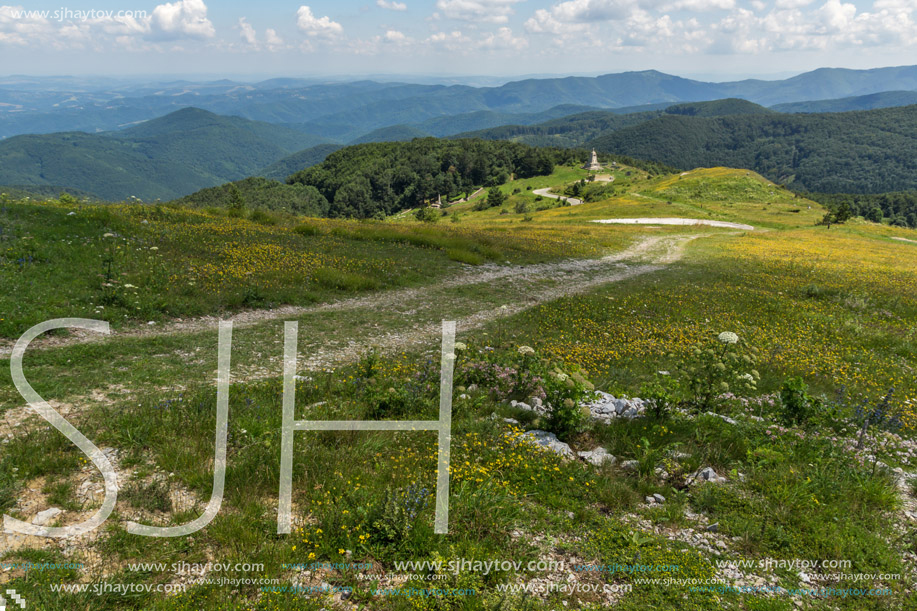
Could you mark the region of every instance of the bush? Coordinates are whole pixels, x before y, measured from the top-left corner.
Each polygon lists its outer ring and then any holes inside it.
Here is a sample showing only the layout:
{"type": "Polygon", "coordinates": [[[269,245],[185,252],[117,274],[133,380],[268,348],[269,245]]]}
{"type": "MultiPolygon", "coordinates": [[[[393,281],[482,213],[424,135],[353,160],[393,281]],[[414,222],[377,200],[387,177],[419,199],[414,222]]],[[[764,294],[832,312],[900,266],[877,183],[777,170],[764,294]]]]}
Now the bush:
{"type": "Polygon", "coordinates": [[[641,388],[639,396],[645,401],[647,413],[656,420],[663,420],[669,417],[671,409],[676,402],[676,399],[673,386],[676,384],[668,377],[665,381],[657,379],[650,383],[644,384],[641,388]]]}
{"type": "Polygon", "coordinates": [[[440,215],[434,208],[427,206],[418,209],[415,213],[415,218],[419,221],[430,223],[435,223],[439,219],[440,215]]]}
{"type": "Polygon", "coordinates": [[[556,434],[560,439],[564,439],[583,430],[588,421],[580,402],[593,387],[579,372],[566,373],[560,369],[556,369],[544,377],[544,382],[543,386],[546,397],[545,401],[548,411],[546,426],[548,430],[556,434]]]}
{"type": "Polygon", "coordinates": [[[780,393],[781,415],[786,425],[800,425],[806,423],[821,410],[822,402],[819,398],[810,397],[808,393],[808,387],[802,378],[797,377],[787,379],[782,386],[780,393]]]}
{"type": "Polygon", "coordinates": [[[684,380],[684,386],[688,401],[699,411],[715,410],[722,402],[737,392],[754,390],[760,377],[754,368],[757,361],[757,350],[746,345],[734,332],[722,332],[706,345],[699,345],[695,347],[689,357],[682,362],[678,369],[684,380]]]}

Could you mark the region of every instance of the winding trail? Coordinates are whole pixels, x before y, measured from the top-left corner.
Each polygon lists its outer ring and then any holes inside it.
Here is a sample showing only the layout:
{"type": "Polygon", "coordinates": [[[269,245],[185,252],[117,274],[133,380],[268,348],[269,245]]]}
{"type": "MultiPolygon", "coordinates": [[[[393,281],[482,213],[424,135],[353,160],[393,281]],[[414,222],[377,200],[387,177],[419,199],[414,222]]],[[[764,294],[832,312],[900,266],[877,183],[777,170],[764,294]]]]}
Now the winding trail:
{"type": "MultiPolygon", "coordinates": [[[[551,263],[515,266],[484,265],[466,270],[457,275],[427,286],[387,291],[307,307],[285,306],[273,309],[243,311],[226,318],[211,316],[176,321],[157,326],[118,330],[107,336],[76,331],[65,337],[43,337],[35,340],[29,349],[51,349],[87,343],[110,342],[128,338],[148,338],[215,331],[220,320],[231,320],[237,330],[281,319],[290,320],[309,315],[320,315],[332,318],[341,313],[365,310],[375,316],[410,316],[416,323],[398,326],[402,328],[361,338],[356,349],[353,342],[331,353],[318,350],[302,363],[305,368],[320,367],[357,358],[369,344],[385,349],[403,349],[435,336],[438,332],[437,312],[455,317],[462,331],[477,328],[495,319],[511,315],[538,304],[585,291],[598,285],[618,281],[657,270],[663,265],[675,262],[680,258],[685,244],[698,236],[646,236],[624,250],[598,259],[577,259],[551,263]],[[429,324],[418,324],[422,318],[429,318],[429,324]]],[[[13,341],[0,345],[0,358],[8,358],[12,351],[13,341]]]]}
{"type": "Polygon", "coordinates": [[[643,217],[639,218],[625,218],[594,220],[589,222],[604,224],[632,224],[690,226],[701,225],[723,228],[728,228],[753,231],[755,227],[745,224],[722,221],[699,219],[668,217],[643,217]]]}
{"type": "Polygon", "coordinates": [[[584,203],[583,200],[576,198],[559,195],[551,193],[549,188],[545,188],[541,189],[532,190],[534,194],[553,199],[564,200],[572,206],[580,205],[584,203]]]}

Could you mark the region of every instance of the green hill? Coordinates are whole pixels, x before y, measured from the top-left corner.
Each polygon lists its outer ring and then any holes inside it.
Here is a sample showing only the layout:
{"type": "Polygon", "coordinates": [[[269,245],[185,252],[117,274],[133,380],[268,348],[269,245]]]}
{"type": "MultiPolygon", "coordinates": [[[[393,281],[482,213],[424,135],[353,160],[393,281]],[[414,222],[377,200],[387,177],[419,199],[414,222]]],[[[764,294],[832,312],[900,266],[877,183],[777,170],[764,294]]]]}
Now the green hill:
{"type": "Polygon", "coordinates": [[[585,144],[598,150],[649,159],[684,169],[719,166],[745,167],[799,190],[823,192],[876,193],[917,188],[917,106],[847,113],[743,115],[714,118],[676,115],[665,115],[637,125],[606,133],[585,144]]]}
{"type": "Polygon", "coordinates": [[[277,180],[282,180],[294,173],[322,162],[330,154],[340,149],[342,145],[332,144],[322,144],[294,153],[277,161],[258,172],[257,174],[264,177],[277,180]]]}
{"type": "Polygon", "coordinates": [[[917,104],[917,91],[889,91],[873,94],[835,99],[798,102],[780,104],[770,107],[775,111],[787,113],[807,113],[840,112],[859,110],[867,110],[912,105],[917,104]]]}
{"type": "Polygon", "coordinates": [[[431,134],[416,127],[402,124],[377,129],[351,141],[349,144],[352,145],[375,142],[391,142],[408,141],[417,138],[422,138],[431,136],[431,134]]]}
{"type": "Polygon", "coordinates": [[[326,216],[329,207],[328,202],[314,187],[300,184],[287,184],[261,177],[251,177],[243,180],[205,189],[180,199],[174,203],[184,206],[196,208],[222,208],[257,209],[288,212],[301,215],[316,216],[326,216]]]}
{"type": "Polygon", "coordinates": [[[19,136],[0,141],[0,184],[31,185],[38,186],[63,185],[91,193],[104,199],[119,200],[133,196],[144,200],[173,199],[203,188],[246,177],[291,153],[317,143],[320,139],[285,128],[235,117],[226,117],[193,108],[188,108],[122,131],[91,134],[76,132],[19,136]]]}
{"type": "Polygon", "coordinates": [[[581,151],[553,149],[535,149],[518,143],[477,140],[446,140],[426,138],[403,142],[369,143],[347,147],[331,154],[324,162],[290,176],[286,182],[314,186],[330,203],[329,216],[366,218],[422,206],[440,195],[446,201],[470,194],[479,187],[503,184],[513,175],[521,178],[550,174],[555,164],[574,162],[581,159],[581,151]]]}
{"type": "Polygon", "coordinates": [[[735,98],[724,99],[706,102],[698,102],[670,105],[661,111],[666,114],[705,117],[763,114],[773,114],[775,111],[746,100],[735,98]]]}

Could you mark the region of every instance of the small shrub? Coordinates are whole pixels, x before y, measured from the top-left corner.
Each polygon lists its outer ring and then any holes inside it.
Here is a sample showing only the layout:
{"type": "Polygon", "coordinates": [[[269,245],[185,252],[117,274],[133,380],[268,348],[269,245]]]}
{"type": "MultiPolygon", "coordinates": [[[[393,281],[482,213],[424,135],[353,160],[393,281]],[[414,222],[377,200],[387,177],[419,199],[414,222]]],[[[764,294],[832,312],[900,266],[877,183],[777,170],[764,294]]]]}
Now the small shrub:
{"type": "Polygon", "coordinates": [[[485,262],[485,258],[479,254],[460,248],[452,248],[445,251],[449,259],[470,265],[480,265],[485,262]]]}
{"type": "Polygon", "coordinates": [[[317,268],[313,274],[313,281],[321,287],[349,291],[355,291],[372,289],[380,287],[380,282],[376,279],[358,273],[342,270],[330,268],[317,268]]]}
{"type": "Polygon", "coordinates": [[[801,425],[806,423],[819,412],[822,406],[822,401],[817,398],[810,397],[808,393],[808,387],[802,378],[797,377],[787,379],[782,386],[780,393],[781,415],[785,425],[801,425]]]}
{"type": "Polygon", "coordinates": [[[407,538],[416,525],[420,514],[427,505],[430,494],[428,490],[417,485],[412,485],[406,488],[399,488],[387,494],[383,503],[378,510],[378,516],[372,523],[374,534],[383,540],[392,543],[398,543],[407,538]]]}
{"type": "Polygon", "coordinates": [[[313,236],[320,235],[324,233],[320,227],[316,225],[309,223],[305,223],[295,227],[293,230],[296,233],[303,236],[313,236]]]}
{"type": "Polygon", "coordinates": [[[136,482],[132,483],[125,487],[118,498],[127,502],[134,507],[152,512],[168,512],[172,510],[172,506],[168,484],[160,480],[155,480],[147,484],[136,482]]]}

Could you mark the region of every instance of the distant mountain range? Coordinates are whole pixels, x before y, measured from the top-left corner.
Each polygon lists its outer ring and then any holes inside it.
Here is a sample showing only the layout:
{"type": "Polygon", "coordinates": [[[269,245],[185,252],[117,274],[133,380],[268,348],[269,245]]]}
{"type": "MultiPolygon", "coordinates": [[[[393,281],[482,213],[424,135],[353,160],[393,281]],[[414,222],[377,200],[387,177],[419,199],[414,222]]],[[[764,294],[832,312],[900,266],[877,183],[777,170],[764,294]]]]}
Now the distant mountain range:
{"type": "Polygon", "coordinates": [[[133,196],[145,200],[170,200],[204,188],[247,177],[294,152],[321,143],[322,139],[276,125],[217,115],[200,109],[188,108],[125,130],[100,134],[76,132],[18,136],[0,141],[0,184],[23,186],[65,186],[87,192],[104,199],[119,200],[133,196]]]}
{"type": "Polygon", "coordinates": [[[406,124],[438,137],[505,124],[531,124],[564,115],[535,118],[508,115],[531,115],[570,105],[603,109],[652,110],[675,103],[740,98],[766,106],[831,99],[835,105],[801,112],[853,110],[900,104],[900,96],[884,95],[870,101],[841,99],[891,92],[914,92],[917,88],[917,65],[863,70],[824,68],[775,82],[755,79],[721,83],[695,81],[654,71],[630,72],[593,77],[576,77],[520,80],[493,87],[365,81],[345,83],[295,79],[273,79],[258,83],[223,81],[196,83],[185,81],[129,85],[106,82],[93,86],[74,79],[58,79],[43,87],[41,79],[23,77],[0,80],[0,137],[68,131],[98,132],[118,129],[192,106],[216,113],[283,125],[341,143],[351,142],[379,128],[406,124]]]}
{"type": "Polygon", "coordinates": [[[0,133],[28,129],[37,132],[0,139],[0,185],[42,189],[65,187],[106,199],[167,200],[251,176],[281,180],[324,159],[343,145],[434,137],[509,140],[534,146],[587,147],[686,168],[720,164],[748,167],[798,189],[867,192],[917,188],[914,118],[917,100],[917,66],[868,70],[821,69],[780,81],[745,80],[728,83],[706,83],[650,71],[583,77],[520,80],[493,87],[363,81],[348,83],[277,79],[249,85],[232,82],[140,84],[79,88],[76,80],[0,79],[0,133]],[[864,111],[857,115],[837,114],[842,111],[864,111]]]}

